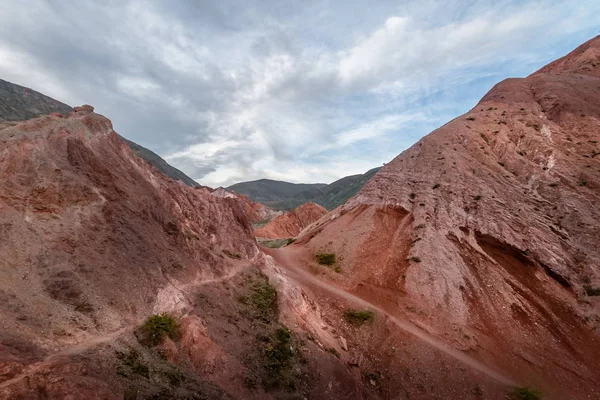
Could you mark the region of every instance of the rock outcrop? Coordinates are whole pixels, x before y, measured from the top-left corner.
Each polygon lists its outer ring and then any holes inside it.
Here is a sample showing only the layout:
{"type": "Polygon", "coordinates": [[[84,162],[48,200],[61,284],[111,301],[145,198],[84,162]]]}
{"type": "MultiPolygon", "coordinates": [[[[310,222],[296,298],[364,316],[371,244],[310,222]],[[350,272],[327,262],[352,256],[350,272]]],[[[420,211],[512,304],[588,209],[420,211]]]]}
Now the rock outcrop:
{"type": "MultiPolygon", "coordinates": [[[[77,108],[65,118],[51,115],[16,124],[7,124],[0,131],[0,287],[2,329],[0,335],[0,399],[35,398],[58,398],[68,394],[84,398],[122,398],[125,382],[112,382],[114,352],[95,354],[92,362],[74,361],[68,357],[127,336],[150,315],[166,312],[181,316],[194,308],[191,294],[200,284],[226,278],[248,267],[259,255],[250,225],[238,202],[212,196],[206,189],[194,189],[170,179],[136,156],[113,130],[109,120],[95,113],[89,105],[77,108]]],[[[214,384],[202,383],[188,388],[194,392],[216,393],[214,384]]],[[[146,383],[148,392],[158,388],[156,383],[146,383]]]]}
{"type": "Polygon", "coordinates": [[[235,199],[239,201],[249,220],[254,223],[265,223],[265,221],[270,221],[284,213],[281,211],[275,211],[269,207],[251,200],[247,197],[243,195],[228,191],[222,187],[213,191],[211,195],[223,198],[235,199]]]}
{"type": "Polygon", "coordinates": [[[600,159],[600,37],[596,37],[563,58],[522,79],[508,79],[497,84],[472,110],[431,133],[382,168],[358,194],[341,207],[307,228],[296,240],[309,255],[322,252],[335,253],[342,271],[337,283],[346,289],[395,304],[393,311],[407,316],[454,347],[468,349],[473,356],[504,372],[520,383],[540,387],[549,398],[583,399],[600,396],[600,296],[600,159]]]}
{"type": "MultiPolygon", "coordinates": [[[[67,105],[34,90],[11,83],[0,79],[0,124],[4,121],[22,121],[50,114],[56,117],[60,117],[68,115],[74,109],[67,105]]],[[[201,187],[198,183],[186,175],[178,169],[170,165],[157,154],[146,148],[138,144],[121,137],[129,146],[136,155],[144,159],[160,171],[173,179],[182,181],[187,185],[193,187],[201,187]]],[[[77,108],[79,112],[85,111],[84,107],[91,107],[92,112],[94,107],[86,105],[77,108]]]]}
{"type": "Polygon", "coordinates": [[[256,237],[271,239],[278,239],[295,237],[299,233],[306,227],[326,214],[327,210],[321,206],[314,203],[309,202],[289,212],[274,219],[262,228],[257,229],[254,233],[256,237]]]}

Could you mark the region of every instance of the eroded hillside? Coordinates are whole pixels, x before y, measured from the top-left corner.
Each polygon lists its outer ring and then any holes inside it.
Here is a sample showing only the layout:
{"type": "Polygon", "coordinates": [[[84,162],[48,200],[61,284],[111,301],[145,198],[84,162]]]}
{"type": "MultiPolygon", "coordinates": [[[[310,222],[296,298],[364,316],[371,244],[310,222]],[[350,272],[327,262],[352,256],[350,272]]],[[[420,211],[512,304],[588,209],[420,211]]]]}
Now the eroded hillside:
{"type": "Polygon", "coordinates": [[[426,331],[523,384],[541,387],[548,398],[586,399],[600,396],[599,338],[600,328],[600,156],[600,36],[582,45],[572,53],[524,79],[508,79],[495,86],[471,111],[433,132],[382,168],[351,201],[303,231],[294,247],[306,264],[313,263],[314,254],[329,253],[337,255],[340,274],[327,273],[329,282],[385,306],[394,314],[411,320],[426,331]]]}

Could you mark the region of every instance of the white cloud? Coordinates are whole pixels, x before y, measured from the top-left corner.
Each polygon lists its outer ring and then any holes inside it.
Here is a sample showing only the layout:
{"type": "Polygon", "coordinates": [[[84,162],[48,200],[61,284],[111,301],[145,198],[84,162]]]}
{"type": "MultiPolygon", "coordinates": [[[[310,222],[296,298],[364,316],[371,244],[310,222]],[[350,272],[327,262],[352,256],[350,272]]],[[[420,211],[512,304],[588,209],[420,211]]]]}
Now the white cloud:
{"type": "Polygon", "coordinates": [[[74,105],[87,101],[110,118],[119,133],[154,150],[189,175],[208,185],[227,185],[238,181],[265,177],[299,182],[329,182],[352,173],[360,173],[387,161],[429,131],[470,108],[498,79],[527,74],[597,33],[598,1],[498,2],[490,0],[442,3],[432,0],[377,2],[366,0],[319,2],[278,7],[269,2],[226,0],[219,2],[172,2],[127,0],[108,7],[90,0],[68,1],[25,0],[7,5],[0,15],[0,76],[74,105]]]}

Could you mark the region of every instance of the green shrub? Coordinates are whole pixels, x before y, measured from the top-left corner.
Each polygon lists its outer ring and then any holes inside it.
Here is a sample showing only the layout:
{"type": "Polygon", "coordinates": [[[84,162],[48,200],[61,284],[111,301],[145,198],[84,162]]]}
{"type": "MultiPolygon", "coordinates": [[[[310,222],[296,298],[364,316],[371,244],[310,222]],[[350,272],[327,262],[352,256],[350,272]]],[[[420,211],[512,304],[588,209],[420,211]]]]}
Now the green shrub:
{"type": "Polygon", "coordinates": [[[511,399],[516,400],[542,400],[542,394],[538,391],[534,389],[526,387],[519,387],[514,389],[511,393],[511,399]]]}
{"type": "Polygon", "coordinates": [[[344,314],[345,320],[349,323],[356,326],[360,326],[365,323],[370,322],[374,319],[375,315],[374,311],[366,310],[361,310],[363,311],[349,309],[344,314]]]}
{"type": "Polygon", "coordinates": [[[257,317],[266,322],[271,321],[276,315],[278,310],[277,305],[277,299],[278,297],[276,289],[266,281],[255,283],[252,287],[252,293],[250,297],[256,311],[257,317]]]}
{"type": "Polygon", "coordinates": [[[179,332],[179,326],[174,318],[166,313],[150,316],[142,327],[143,338],[145,343],[152,346],[155,346],[159,344],[165,336],[175,339],[179,332]]]}
{"type": "Polygon", "coordinates": [[[336,265],[334,268],[334,272],[339,273],[343,272],[342,271],[341,267],[336,265]]]}
{"type": "Polygon", "coordinates": [[[290,330],[285,327],[279,327],[269,339],[264,351],[264,367],[267,375],[263,383],[266,389],[274,389],[282,387],[291,388],[294,384],[293,380],[287,379],[287,373],[291,368],[294,355],[292,344],[292,334],[290,330]]]}
{"type": "Polygon", "coordinates": [[[286,246],[289,245],[293,244],[294,243],[296,239],[294,238],[287,238],[286,241],[286,246]]]}
{"type": "Polygon", "coordinates": [[[324,265],[331,265],[335,264],[336,260],[336,255],[331,253],[322,253],[316,255],[316,260],[319,264],[324,265]]]}
{"type": "Polygon", "coordinates": [[[117,351],[116,356],[121,362],[122,366],[117,367],[117,373],[120,375],[126,376],[129,374],[121,367],[127,367],[128,370],[135,374],[148,378],[149,376],[149,368],[144,364],[138,351],[134,348],[130,348],[127,352],[123,352],[117,351]]]}

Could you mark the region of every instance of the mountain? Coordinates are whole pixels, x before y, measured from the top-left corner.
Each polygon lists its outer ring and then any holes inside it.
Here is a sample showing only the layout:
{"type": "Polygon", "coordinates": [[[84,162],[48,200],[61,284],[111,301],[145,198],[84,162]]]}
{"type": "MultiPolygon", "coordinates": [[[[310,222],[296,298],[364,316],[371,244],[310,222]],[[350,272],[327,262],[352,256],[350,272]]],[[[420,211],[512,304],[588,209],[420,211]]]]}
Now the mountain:
{"type": "Polygon", "coordinates": [[[328,185],[322,189],[324,193],[320,196],[313,199],[314,202],[321,205],[327,209],[332,210],[344,204],[349,199],[359,192],[365,183],[380,170],[380,167],[369,170],[363,174],[352,175],[340,179],[328,185]]]}
{"type": "Polygon", "coordinates": [[[253,226],[258,225],[263,225],[284,213],[280,211],[275,211],[265,205],[255,202],[240,194],[230,192],[222,188],[218,188],[210,194],[217,197],[234,199],[238,201],[253,226]]]}
{"type": "Polygon", "coordinates": [[[244,195],[254,201],[264,204],[277,210],[288,210],[306,202],[313,198],[322,195],[321,189],[327,186],[326,184],[297,184],[281,181],[266,179],[261,179],[255,181],[243,182],[232,185],[226,188],[227,190],[244,195]]]}
{"type": "Polygon", "coordinates": [[[29,119],[55,112],[61,114],[67,114],[72,111],[72,107],[53,99],[33,90],[0,79],[0,120],[13,121],[20,121],[29,119]]]}
{"type": "MultiPolygon", "coordinates": [[[[600,213],[600,35],[526,78],[504,80],[492,88],[472,110],[437,129],[383,167],[353,198],[303,231],[293,245],[280,250],[282,265],[294,257],[302,268],[316,269],[323,284],[337,286],[377,305],[392,317],[408,320],[453,348],[469,354],[473,359],[519,386],[539,388],[547,399],[577,399],[600,398],[600,213]],[[335,253],[341,273],[336,274],[316,264],[314,254],[335,253]]],[[[390,354],[390,360],[407,356],[390,354]]]]}
{"type": "Polygon", "coordinates": [[[337,336],[321,327],[329,327],[313,298],[296,286],[258,249],[249,222],[239,200],[200,188],[192,188],[175,182],[135,155],[106,118],[93,112],[92,106],[76,107],[65,117],[55,113],[19,123],[5,123],[0,125],[0,303],[0,399],[190,399],[359,398],[371,397],[360,373],[351,373],[345,362],[324,349],[339,348],[337,336]]]}
{"type": "MultiPolygon", "coordinates": [[[[55,113],[67,115],[72,111],[72,107],[44,95],[31,89],[8,82],[0,79],[0,120],[11,121],[21,121],[37,117],[51,113],[55,113]]],[[[197,182],[190,178],[178,169],[170,165],[158,155],[150,150],[124,138],[123,138],[137,156],[143,158],[160,171],[173,179],[181,181],[187,185],[192,187],[196,187],[200,186],[197,182]]]]}
{"type": "Polygon", "coordinates": [[[277,210],[290,210],[310,201],[320,205],[329,210],[331,210],[343,204],[351,197],[357,193],[367,180],[368,181],[380,168],[375,168],[363,174],[354,175],[342,178],[330,184],[296,184],[287,182],[264,179],[253,181],[237,183],[227,188],[228,190],[245,195],[252,200],[269,206],[277,210]]]}
{"type": "Polygon", "coordinates": [[[94,113],[91,106],[76,107],[66,116],[56,113],[20,122],[0,122],[0,399],[338,399],[534,399],[571,400],[600,398],[600,230],[600,148],[600,36],[527,78],[506,80],[493,87],[473,110],[436,130],[380,169],[350,200],[305,228],[294,243],[276,250],[257,246],[248,217],[252,204],[218,189],[194,188],[176,182],[134,154],[105,117],[94,113]]]}
{"type": "Polygon", "coordinates": [[[327,213],[327,210],[321,206],[311,202],[308,202],[298,207],[287,213],[277,217],[264,226],[254,231],[256,237],[271,239],[293,238],[306,227],[320,218],[327,213]]]}
{"type": "Polygon", "coordinates": [[[161,172],[173,179],[178,180],[191,187],[199,187],[200,185],[181,171],[169,164],[157,154],[150,150],[127,139],[123,138],[123,139],[137,156],[147,161],[161,172]]]}

